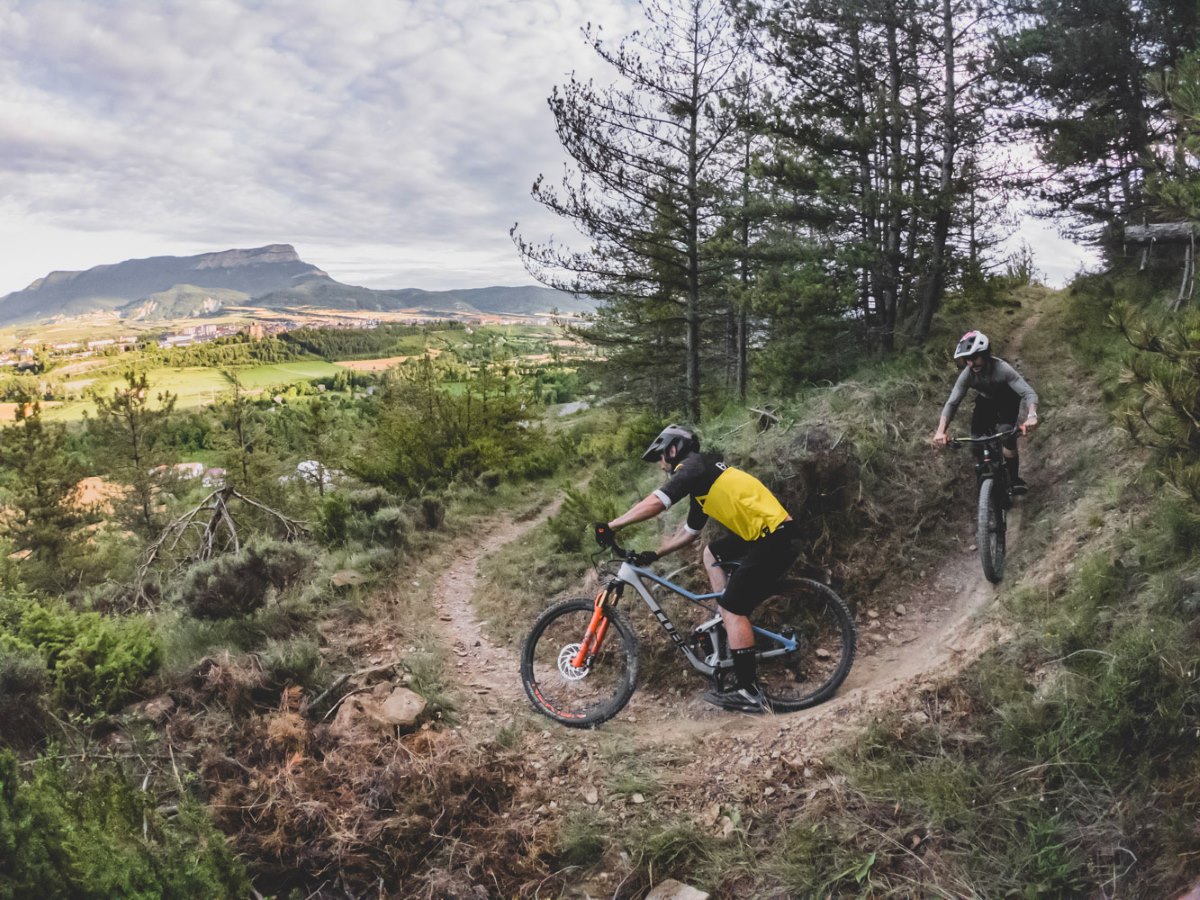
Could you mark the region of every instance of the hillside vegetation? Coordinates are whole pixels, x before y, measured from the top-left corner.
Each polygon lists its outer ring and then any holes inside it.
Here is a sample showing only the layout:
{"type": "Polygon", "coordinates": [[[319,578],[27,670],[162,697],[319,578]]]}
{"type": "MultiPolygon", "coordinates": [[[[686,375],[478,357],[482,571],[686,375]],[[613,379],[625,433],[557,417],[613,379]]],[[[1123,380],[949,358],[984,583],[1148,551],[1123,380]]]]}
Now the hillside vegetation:
{"type": "MultiPolygon", "coordinates": [[[[949,312],[1019,350],[1018,363],[1042,394],[1043,428],[1025,450],[1030,485],[1004,582],[991,593],[968,649],[896,686],[854,690],[855,703],[762,720],[695,710],[700,689],[642,617],[646,677],[631,707],[596,733],[563,730],[535,717],[516,691],[511,656],[533,616],[555,596],[587,594],[587,524],[647,493],[657,476],[636,459],[661,420],[598,408],[530,429],[528,385],[484,371],[456,393],[417,373],[351,405],[317,404],[282,421],[235,393],[212,409],[212,449],[227,464],[235,494],[181,484],[146,485],[112,467],[119,430],[64,430],[33,415],[3,433],[8,539],[24,552],[7,559],[0,634],[0,896],[245,896],[363,895],[381,884],[389,896],[637,896],[673,876],[719,896],[1171,896],[1196,877],[1198,679],[1195,457],[1171,402],[1190,384],[1177,371],[1196,333],[1187,315],[1160,321],[1146,281],[1093,276],[1065,294],[1022,287],[987,305],[949,312]],[[454,639],[439,605],[463,559],[482,570],[471,596],[487,647],[454,639]],[[62,503],[88,461],[126,485],[107,511],[62,503]],[[400,684],[426,702],[414,730],[377,724],[362,710],[400,684]],[[277,479],[285,446],[342,470],[338,483],[277,479]],[[498,521],[525,535],[471,561],[498,521]],[[1112,314],[1152,352],[1135,350],[1109,318],[1112,314]],[[1146,444],[1144,448],[1117,431],[1122,421],[1146,444]]],[[[730,403],[700,423],[706,441],[761,475],[803,516],[806,550],[798,570],[827,579],[854,604],[863,636],[862,671],[892,645],[872,616],[920,618],[938,605],[939,577],[960,560],[974,573],[972,482],[965,457],[933,453],[926,442],[954,373],[943,350],[957,335],[943,334],[929,345],[773,403],[779,423],[760,433],[746,407],[730,403]]],[[[196,426],[162,409],[163,436],[196,426]]],[[[640,547],[656,540],[648,524],[629,536],[640,547]]],[[[152,446],[152,459],[171,460],[170,441],[152,446]]]]}

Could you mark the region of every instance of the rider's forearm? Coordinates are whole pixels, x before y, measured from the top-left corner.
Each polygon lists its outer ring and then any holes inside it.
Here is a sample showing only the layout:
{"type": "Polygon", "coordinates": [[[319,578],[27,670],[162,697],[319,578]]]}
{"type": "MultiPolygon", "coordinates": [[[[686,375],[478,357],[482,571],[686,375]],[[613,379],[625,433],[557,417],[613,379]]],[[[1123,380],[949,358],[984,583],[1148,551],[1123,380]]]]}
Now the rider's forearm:
{"type": "Polygon", "coordinates": [[[936,434],[942,435],[945,434],[949,424],[949,419],[944,415],[940,417],[937,429],[936,434]]]}
{"type": "Polygon", "coordinates": [[[615,530],[635,523],[647,520],[656,516],[667,507],[656,494],[650,494],[632,507],[625,513],[608,523],[610,528],[615,530]]]}
{"type": "Polygon", "coordinates": [[[681,527],[673,536],[668,539],[657,548],[656,553],[661,557],[678,550],[693,543],[697,540],[699,533],[688,530],[686,527],[681,527]]]}
{"type": "Polygon", "coordinates": [[[1037,404],[1036,403],[1032,404],[1029,404],[1027,409],[1026,416],[1026,422],[1030,419],[1037,419],[1037,404]]]}

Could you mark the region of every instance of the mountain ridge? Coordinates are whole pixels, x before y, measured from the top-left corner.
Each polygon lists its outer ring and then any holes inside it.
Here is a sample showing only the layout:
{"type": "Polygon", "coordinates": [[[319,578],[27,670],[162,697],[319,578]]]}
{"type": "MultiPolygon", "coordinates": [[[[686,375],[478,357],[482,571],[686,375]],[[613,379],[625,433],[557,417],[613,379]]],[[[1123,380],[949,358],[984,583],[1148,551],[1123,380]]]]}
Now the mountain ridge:
{"type": "Polygon", "coordinates": [[[159,256],[101,265],[80,271],[56,270],[30,283],[26,288],[0,297],[0,326],[114,310],[124,317],[139,320],[208,315],[230,306],[278,310],[313,308],[384,312],[417,309],[433,315],[537,315],[555,311],[568,314],[592,311],[595,305],[586,299],[539,286],[499,286],[431,291],[416,288],[374,289],[341,283],[322,270],[302,260],[292,244],[271,244],[260,247],[214,251],[187,257],[159,256]]]}

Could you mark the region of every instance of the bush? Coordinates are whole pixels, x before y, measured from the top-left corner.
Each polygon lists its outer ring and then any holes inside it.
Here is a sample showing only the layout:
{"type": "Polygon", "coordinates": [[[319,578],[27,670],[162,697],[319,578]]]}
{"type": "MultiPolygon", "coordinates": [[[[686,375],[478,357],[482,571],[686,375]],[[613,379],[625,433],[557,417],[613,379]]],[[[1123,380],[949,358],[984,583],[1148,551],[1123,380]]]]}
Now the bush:
{"type": "Polygon", "coordinates": [[[565,553],[575,553],[584,548],[586,539],[588,547],[592,546],[592,524],[599,521],[609,521],[617,515],[618,511],[614,497],[620,496],[619,490],[604,473],[599,473],[586,491],[567,487],[560,511],[549,520],[549,528],[558,550],[565,553]]]}
{"type": "Polygon", "coordinates": [[[285,640],[270,640],[260,656],[262,670],[268,681],[280,687],[290,684],[295,684],[312,687],[314,681],[313,675],[321,662],[319,648],[316,640],[306,636],[296,636],[285,640]]]}
{"type": "Polygon", "coordinates": [[[366,543],[381,542],[391,547],[401,547],[405,541],[405,536],[410,529],[410,523],[401,511],[392,504],[394,497],[378,487],[350,492],[331,494],[323,499],[317,511],[317,535],[323,545],[329,547],[342,547],[353,541],[366,543]]]}
{"type": "Polygon", "coordinates": [[[228,554],[196,564],[188,571],[177,592],[178,598],[194,617],[206,619],[216,619],[251,614],[263,606],[271,589],[282,591],[298,580],[313,562],[313,554],[308,548],[292,542],[264,541],[248,545],[237,553],[228,554]]]}
{"type": "Polygon", "coordinates": [[[237,553],[221,556],[195,564],[188,570],[178,591],[179,599],[194,617],[202,619],[217,619],[249,615],[265,604],[270,581],[260,559],[247,549],[237,553]]]}
{"type": "Polygon", "coordinates": [[[445,517],[445,507],[442,501],[433,497],[424,497],[420,502],[421,519],[424,527],[429,530],[436,530],[442,527],[445,517]]]}
{"type": "Polygon", "coordinates": [[[44,699],[50,688],[50,677],[44,661],[36,652],[25,650],[6,651],[0,648],[0,742],[12,745],[21,743],[30,738],[40,735],[44,713],[43,706],[44,699]]]}
{"type": "Polygon", "coordinates": [[[407,542],[408,533],[411,529],[411,523],[404,511],[396,507],[385,507],[375,512],[369,519],[370,538],[372,542],[398,549],[404,546],[407,542]]]}
{"type": "Polygon", "coordinates": [[[152,796],[134,789],[120,770],[110,764],[73,769],[45,760],[40,761],[31,778],[21,779],[14,755],[0,750],[0,900],[39,896],[87,898],[233,897],[248,896],[250,886],[241,865],[199,806],[185,798],[176,817],[168,821],[155,812],[152,796]]]}
{"type": "Polygon", "coordinates": [[[325,495],[318,506],[316,514],[316,534],[322,544],[329,547],[344,545],[349,539],[352,513],[348,499],[342,494],[336,492],[325,495]]]}
{"type": "Polygon", "coordinates": [[[374,487],[357,490],[348,491],[341,494],[349,508],[354,512],[363,514],[369,517],[393,502],[393,496],[381,488],[374,487]]]}
{"type": "Polygon", "coordinates": [[[54,688],[55,699],[65,706],[86,713],[114,710],[127,700],[144,679],[158,670],[162,659],[161,647],[149,623],[141,619],[126,619],[104,616],[94,612],[78,613],[63,607],[34,603],[26,608],[15,631],[7,641],[11,650],[35,651],[42,657],[54,688]]]}

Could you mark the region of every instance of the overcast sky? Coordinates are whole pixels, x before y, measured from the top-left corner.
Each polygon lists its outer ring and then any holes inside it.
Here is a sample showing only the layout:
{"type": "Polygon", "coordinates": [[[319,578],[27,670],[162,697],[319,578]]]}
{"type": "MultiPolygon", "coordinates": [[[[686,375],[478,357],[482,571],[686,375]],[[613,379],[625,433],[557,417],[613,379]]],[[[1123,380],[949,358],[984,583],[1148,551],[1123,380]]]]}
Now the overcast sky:
{"type": "MultiPolygon", "coordinates": [[[[564,83],[572,70],[610,80],[579,31],[591,19],[616,38],[637,27],[637,8],[628,0],[277,0],[0,0],[0,296],[54,270],[77,270],[128,259],[287,243],[339,281],[373,287],[449,288],[531,283],[506,232],[516,220],[533,239],[567,231],[528,197],[530,185],[540,171],[556,179],[564,160],[545,101],[554,85],[564,83]]],[[[1035,245],[1042,271],[1070,275],[1078,268],[1078,254],[1069,244],[1048,253],[1035,245]]]]}

